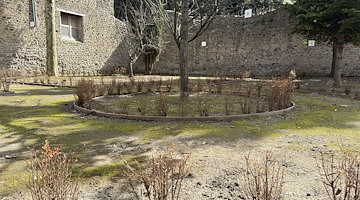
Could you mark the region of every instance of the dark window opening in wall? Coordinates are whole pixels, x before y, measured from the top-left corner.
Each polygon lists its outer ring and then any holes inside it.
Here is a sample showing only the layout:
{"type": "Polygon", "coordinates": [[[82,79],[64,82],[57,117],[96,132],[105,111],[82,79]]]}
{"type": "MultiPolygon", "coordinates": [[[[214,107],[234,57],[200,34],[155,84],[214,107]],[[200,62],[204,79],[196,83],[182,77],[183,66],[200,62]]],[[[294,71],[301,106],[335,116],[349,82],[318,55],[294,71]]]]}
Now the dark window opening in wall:
{"type": "Polygon", "coordinates": [[[66,40],[82,41],[82,16],[79,16],[61,12],[61,39],[66,40]]]}

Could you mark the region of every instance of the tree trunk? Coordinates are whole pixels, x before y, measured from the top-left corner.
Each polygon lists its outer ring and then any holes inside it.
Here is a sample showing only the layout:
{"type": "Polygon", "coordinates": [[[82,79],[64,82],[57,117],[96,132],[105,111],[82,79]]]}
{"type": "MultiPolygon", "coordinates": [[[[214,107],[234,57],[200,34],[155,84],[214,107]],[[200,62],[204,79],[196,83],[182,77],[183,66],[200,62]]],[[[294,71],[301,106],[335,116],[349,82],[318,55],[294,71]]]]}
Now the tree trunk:
{"type": "Polygon", "coordinates": [[[149,75],[150,73],[150,61],[151,63],[150,59],[150,55],[148,54],[144,54],[144,59],[145,69],[144,73],[145,75],[149,75]]]}
{"type": "Polygon", "coordinates": [[[144,58],[145,68],[144,74],[149,75],[153,74],[152,73],[153,68],[155,61],[155,59],[153,53],[148,53],[150,54],[144,54],[144,58]]]}
{"type": "Polygon", "coordinates": [[[333,62],[334,80],[334,86],[336,87],[340,87],[341,83],[341,65],[342,57],[344,46],[344,35],[339,35],[334,42],[335,43],[334,46],[333,51],[334,49],[333,56],[333,62]]]}
{"type": "Polygon", "coordinates": [[[133,64],[136,62],[132,60],[131,60],[129,64],[129,77],[133,77],[134,75],[133,68],[133,64]]]}
{"type": "Polygon", "coordinates": [[[180,47],[179,51],[180,71],[180,98],[183,100],[187,98],[189,89],[188,88],[188,74],[187,70],[188,66],[188,17],[189,13],[188,8],[188,0],[182,0],[181,7],[181,12],[180,25],[181,23],[180,32],[180,47]]]}
{"type": "Polygon", "coordinates": [[[332,59],[333,57],[332,62],[332,66],[331,71],[329,75],[330,78],[334,78],[335,64],[335,59],[334,59],[336,56],[336,41],[333,42],[332,53],[333,54],[332,57],[333,55],[332,59]]]}
{"type": "Polygon", "coordinates": [[[46,66],[47,64],[46,70],[46,74],[49,76],[58,76],[58,63],[57,59],[56,40],[55,19],[55,0],[46,0],[45,17],[46,15],[45,21],[46,19],[46,53],[47,51],[46,58],[46,66]]]}

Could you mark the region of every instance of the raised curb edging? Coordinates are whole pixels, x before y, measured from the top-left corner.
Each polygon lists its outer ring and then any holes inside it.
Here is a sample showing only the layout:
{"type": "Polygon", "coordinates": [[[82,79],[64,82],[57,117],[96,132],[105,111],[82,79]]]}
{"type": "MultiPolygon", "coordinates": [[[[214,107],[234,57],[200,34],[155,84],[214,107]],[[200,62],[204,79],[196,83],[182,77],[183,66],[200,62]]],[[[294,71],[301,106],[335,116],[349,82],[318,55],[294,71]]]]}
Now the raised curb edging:
{"type": "Polygon", "coordinates": [[[75,110],[82,113],[94,115],[96,116],[109,118],[114,119],[126,119],[130,120],[151,121],[171,122],[176,121],[212,121],[216,122],[223,121],[232,121],[245,119],[258,118],[263,118],[271,116],[284,114],[289,112],[295,107],[295,103],[293,101],[291,106],[285,109],[267,112],[260,113],[246,114],[237,115],[219,116],[197,117],[186,117],[166,116],[168,117],[160,116],[148,116],[130,115],[110,113],[107,113],[91,109],[92,110],[78,106],[74,101],[73,105],[75,110]]]}
{"type": "Polygon", "coordinates": [[[6,91],[8,92],[0,92],[0,96],[6,96],[10,95],[15,94],[15,93],[11,91],[6,91]]]}

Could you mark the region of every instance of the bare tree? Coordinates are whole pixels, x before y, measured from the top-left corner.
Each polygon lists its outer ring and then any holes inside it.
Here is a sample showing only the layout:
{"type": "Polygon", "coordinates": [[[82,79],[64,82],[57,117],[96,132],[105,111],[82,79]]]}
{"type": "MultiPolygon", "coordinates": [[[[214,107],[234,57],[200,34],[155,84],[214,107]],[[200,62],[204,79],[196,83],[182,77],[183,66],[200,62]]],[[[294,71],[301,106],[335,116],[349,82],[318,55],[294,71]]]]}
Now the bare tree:
{"type": "Polygon", "coordinates": [[[126,28],[127,36],[125,40],[125,44],[127,47],[127,52],[130,59],[129,64],[130,76],[133,76],[133,66],[138,59],[143,54],[147,62],[145,62],[145,73],[150,74],[152,70],[153,63],[154,63],[161,50],[162,36],[162,32],[163,26],[161,21],[159,17],[163,11],[162,6],[160,0],[143,0],[139,1],[129,1],[123,4],[120,9],[123,13],[123,19],[126,24],[126,28]]]}
{"type": "Polygon", "coordinates": [[[188,43],[193,41],[204,33],[210,25],[216,16],[219,10],[220,5],[217,0],[201,1],[203,0],[169,0],[166,4],[171,4],[171,10],[164,13],[163,18],[179,50],[180,70],[180,76],[181,80],[180,89],[180,95],[181,99],[187,98],[189,89],[188,86],[188,43]]]}

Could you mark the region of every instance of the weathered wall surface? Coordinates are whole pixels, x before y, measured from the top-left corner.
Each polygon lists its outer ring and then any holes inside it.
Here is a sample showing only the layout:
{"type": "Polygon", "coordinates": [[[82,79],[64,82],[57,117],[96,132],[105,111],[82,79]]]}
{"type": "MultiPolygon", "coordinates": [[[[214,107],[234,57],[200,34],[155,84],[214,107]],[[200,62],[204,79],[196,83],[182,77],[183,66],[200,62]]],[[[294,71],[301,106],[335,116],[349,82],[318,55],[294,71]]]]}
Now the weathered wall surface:
{"type": "MultiPolygon", "coordinates": [[[[291,23],[287,14],[283,10],[279,10],[262,16],[257,16],[246,19],[234,17],[218,17],[202,37],[190,44],[189,74],[194,75],[216,75],[220,74],[231,75],[235,75],[245,71],[251,71],[254,75],[263,76],[272,76],[283,75],[287,73],[292,69],[296,69],[298,75],[320,75],[329,74],[331,68],[332,48],[324,44],[318,44],[314,47],[309,47],[300,43],[307,38],[297,35],[290,35],[290,28],[291,23]],[[207,47],[201,47],[201,41],[207,41],[207,47]]],[[[169,41],[165,43],[165,48],[160,60],[155,67],[155,73],[178,74],[178,50],[169,37],[169,41]]],[[[347,76],[360,76],[360,47],[347,46],[344,51],[343,70],[343,74],[347,76]]]]}
{"type": "MultiPolygon", "coordinates": [[[[57,31],[58,35],[57,46],[58,50],[59,70],[60,73],[91,73],[108,68],[115,68],[126,65],[127,61],[119,46],[122,42],[124,36],[123,31],[125,25],[113,16],[113,0],[56,0],[56,8],[78,13],[86,15],[83,18],[83,41],[68,41],[60,39],[60,11],[56,11],[57,31]]],[[[40,73],[44,72],[45,68],[46,49],[45,42],[45,24],[44,11],[45,7],[44,0],[38,0],[36,12],[37,16],[37,26],[33,28],[29,27],[30,16],[30,0],[15,1],[11,0],[1,0],[0,5],[0,66],[3,66],[31,73],[35,72],[40,73]]]]}
{"type": "MultiPolygon", "coordinates": [[[[295,69],[299,75],[324,75],[330,72],[332,52],[331,47],[324,44],[318,44],[314,47],[309,47],[300,43],[306,38],[289,34],[291,25],[288,15],[283,11],[279,10],[262,16],[257,16],[246,19],[234,17],[218,17],[202,37],[190,44],[189,75],[236,75],[248,70],[258,76],[273,76],[287,74],[291,69],[295,69]],[[207,42],[207,47],[201,47],[202,40],[207,42]]],[[[93,73],[97,71],[108,72],[127,66],[128,60],[123,41],[125,36],[124,31],[124,24],[113,17],[113,0],[56,0],[56,8],[83,14],[83,27],[84,35],[83,42],[60,40],[60,12],[56,10],[58,41],[57,39],[59,67],[60,74],[76,73],[93,73]]],[[[40,73],[45,71],[45,60],[46,56],[45,37],[44,0],[37,0],[37,26],[33,28],[29,27],[30,0],[15,1],[11,0],[1,0],[0,5],[0,66],[8,67],[31,73],[35,72],[40,73]]],[[[155,64],[154,72],[158,74],[178,74],[178,50],[169,35],[165,43],[165,48],[159,62],[155,64]]],[[[360,47],[347,46],[344,51],[343,72],[344,76],[360,76],[360,47]]],[[[143,73],[143,61],[141,57],[134,72],[143,73]]]]}

